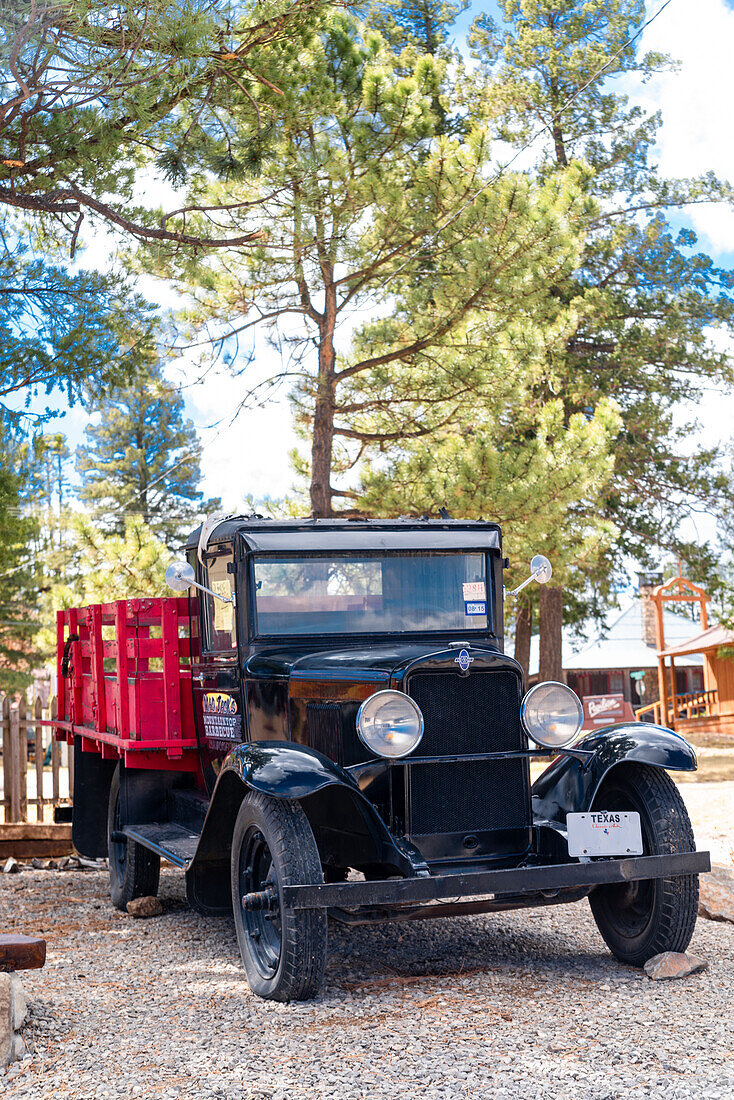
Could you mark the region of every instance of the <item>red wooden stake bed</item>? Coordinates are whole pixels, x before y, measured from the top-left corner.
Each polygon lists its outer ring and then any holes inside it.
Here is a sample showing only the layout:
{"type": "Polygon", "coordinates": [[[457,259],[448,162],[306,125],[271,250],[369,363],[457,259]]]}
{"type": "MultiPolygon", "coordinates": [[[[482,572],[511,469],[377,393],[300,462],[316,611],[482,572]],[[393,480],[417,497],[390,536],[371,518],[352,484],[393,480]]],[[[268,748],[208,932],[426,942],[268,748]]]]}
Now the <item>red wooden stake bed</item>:
{"type": "Polygon", "coordinates": [[[188,601],[186,597],[140,598],[57,611],[58,716],[55,722],[55,738],[73,744],[74,735],[82,737],[81,750],[98,752],[106,759],[122,759],[126,767],[199,771],[199,766],[194,721],[190,658],[188,601]]]}

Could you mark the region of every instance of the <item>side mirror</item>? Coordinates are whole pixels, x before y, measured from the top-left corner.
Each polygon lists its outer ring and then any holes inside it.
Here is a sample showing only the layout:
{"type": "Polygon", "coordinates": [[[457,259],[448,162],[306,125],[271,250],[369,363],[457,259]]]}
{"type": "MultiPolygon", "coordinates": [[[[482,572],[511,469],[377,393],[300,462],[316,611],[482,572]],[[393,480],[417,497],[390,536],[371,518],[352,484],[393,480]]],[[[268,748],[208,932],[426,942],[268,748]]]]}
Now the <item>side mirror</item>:
{"type": "Polygon", "coordinates": [[[531,575],[517,587],[509,592],[508,595],[513,596],[518,593],[534,580],[541,584],[547,583],[552,578],[552,567],[548,558],[543,555],[535,555],[532,559],[530,565],[531,575]]]}
{"type": "Polygon", "coordinates": [[[178,592],[185,592],[195,581],[195,576],[193,568],[189,562],[183,560],[172,562],[167,568],[165,574],[165,581],[169,587],[178,592]]]}

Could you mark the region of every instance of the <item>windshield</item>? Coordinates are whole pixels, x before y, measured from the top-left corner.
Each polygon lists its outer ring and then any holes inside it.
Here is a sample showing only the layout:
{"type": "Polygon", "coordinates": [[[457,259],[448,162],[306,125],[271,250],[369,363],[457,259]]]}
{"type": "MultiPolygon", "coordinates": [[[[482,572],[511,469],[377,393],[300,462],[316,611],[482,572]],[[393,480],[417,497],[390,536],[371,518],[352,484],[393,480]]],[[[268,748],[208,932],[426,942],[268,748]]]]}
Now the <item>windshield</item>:
{"type": "Polygon", "coordinates": [[[485,553],[397,552],[377,554],[323,556],[257,557],[254,563],[256,626],[259,635],[286,635],[447,631],[486,631],[491,611],[487,586],[487,559],[485,553]]]}

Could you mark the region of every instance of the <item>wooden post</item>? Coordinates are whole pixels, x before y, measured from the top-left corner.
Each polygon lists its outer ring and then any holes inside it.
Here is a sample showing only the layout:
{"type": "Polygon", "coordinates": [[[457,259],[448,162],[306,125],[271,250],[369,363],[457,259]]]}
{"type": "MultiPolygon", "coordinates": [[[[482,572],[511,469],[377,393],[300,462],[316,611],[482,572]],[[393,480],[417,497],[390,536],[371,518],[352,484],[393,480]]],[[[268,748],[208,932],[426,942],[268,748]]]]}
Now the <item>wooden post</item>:
{"type": "MultiPolygon", "coordinates": [[[[164,724],[166,741],[180,741],[182,736],[180,674],[180,662],[177,607],[175,600],[161,600],[161,607],[164,714],[164,724]]],[[[178,756],[182,750],[178,750],[178,756]]]]}
{"type": "MultiPolygon", "coordinates": [[[[53,805],[56,805],[59,800],[59,777],[60,755],[60,745],[55,736],[51,740],[52,792],[53,805]]],[[[52,720],[57,717],[57,701],[55,696],[51,704],[51,712],[50,716],[52,720]]]]}
{"type": "Polygon", "coordinates": [[[90,631],[91,649],[91,664],[94,701],[94,711],[96,719],[96,729],[100,731],[107,731],[106,696],[106,688],[104,670],[104,648],[102,634],[102,607],[98,603],[90,607],[88,611],[88,619],[90,631]]]}
{"type": "Polygon", "coordinates": [[[675,721],[678,716],[678,710],[677,689],[675,667],[674,659],[671,655],[670,660],[669,672],[671,695],[671,702],[673,718],[673,728],[675,728],[675,721]]]}
{"type": "Polygon", "coordinates": [[[11,819],[10,814],[10,804],[14,758],[11,750],[10,735],[10,697],[5,694],[2,704],[2,735],[3,757],[3,795],[4,821],[8,823],[11,819]]]}
{"type": "Polygon", "coordinates": [[[28,759],[28,736],[27,707],[25,697],[21,697],[18,706],[18,776],[20,795],[19,804],[20,821],[27,821],[27,781],[28,759]]]}
{"type": "Polygon", "coordinates": [[[21,795],[20,790],[20,718],[18,705],[10,706],[9,717],[9,752],[11,763],[10,803],[10,822],[20,822],[21,795]]]}
{"type": "Polygon", "coordinates": [[[44,761],[43,728],[40,724],[42,716],[42,705],[40,697],[36,697],[34,708],[34,715],[36,720],[35,733],[35,762],[36,784],[36,817],[37,823],[42,823],[44,819],[43,765],[44,761]]]}

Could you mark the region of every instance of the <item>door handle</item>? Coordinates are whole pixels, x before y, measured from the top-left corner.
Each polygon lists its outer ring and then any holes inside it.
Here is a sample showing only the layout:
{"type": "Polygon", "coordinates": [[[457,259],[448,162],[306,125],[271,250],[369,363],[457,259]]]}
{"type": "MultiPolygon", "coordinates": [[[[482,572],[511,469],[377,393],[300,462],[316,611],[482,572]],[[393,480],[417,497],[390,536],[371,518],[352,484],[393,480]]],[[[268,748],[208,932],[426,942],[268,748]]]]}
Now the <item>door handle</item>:
{"type": "Polygon", "coordinates": [[[203,684],[206,677],[202,672],[197,674],[193,675],[192,679],[196,681],[200,684],[203,684]]]}

